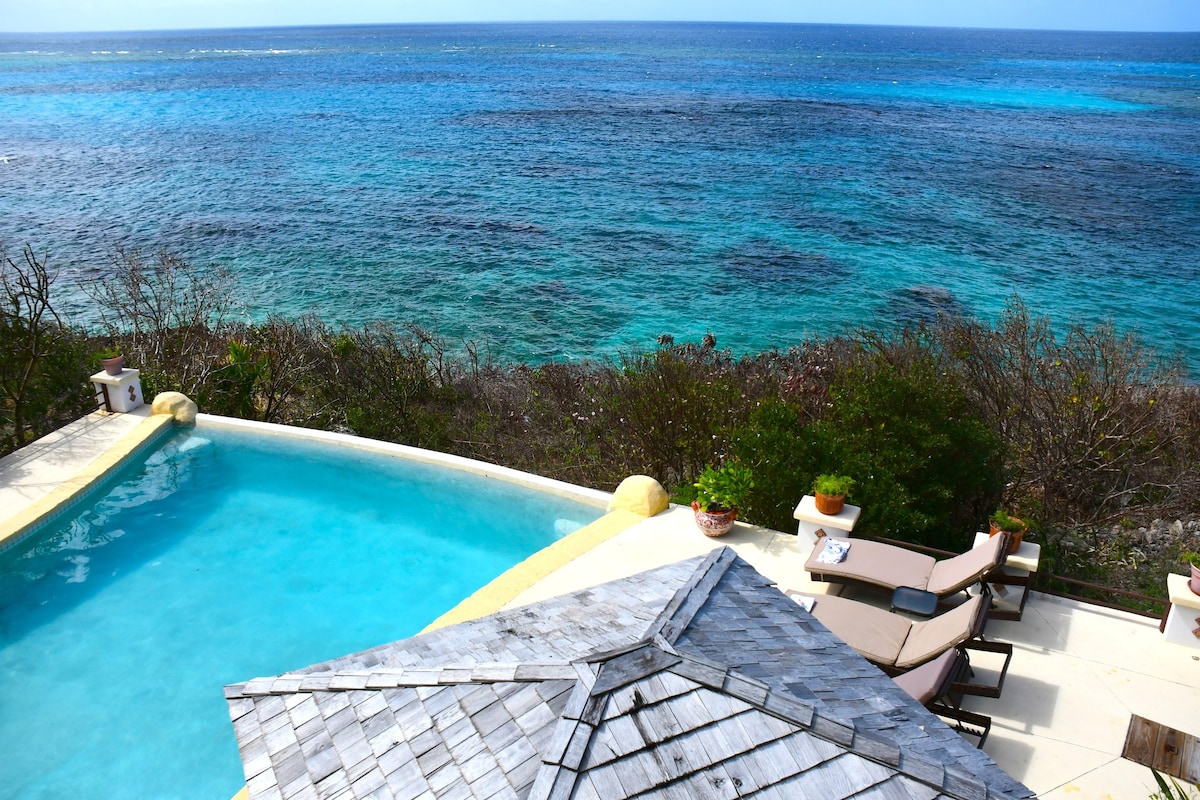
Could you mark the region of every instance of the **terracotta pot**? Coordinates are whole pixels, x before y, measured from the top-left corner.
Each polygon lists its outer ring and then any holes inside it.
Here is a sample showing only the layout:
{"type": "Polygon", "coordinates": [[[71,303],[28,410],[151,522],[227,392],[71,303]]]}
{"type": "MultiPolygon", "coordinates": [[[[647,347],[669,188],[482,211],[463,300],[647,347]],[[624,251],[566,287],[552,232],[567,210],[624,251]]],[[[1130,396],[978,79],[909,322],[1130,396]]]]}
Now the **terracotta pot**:
{"type": "Polygon", "coordinates": [[[830,495],[819,493],[815,493],[814,497],[815,501],[815,505],[818,512],[827,515],[835,515],[841,512],[845,503],[845,494],[837,495],[830,495]]]}
{"type": "Polygon", "coordinates": [[[737,517],[737,507],[722,511],[702,511],[698,501],[693,501],[692,506],[695,516],[697,526],[707,536],[716,538],[725,535],[732,527],[737,517]]]}
{"type": "MultiPolygon", "coordinates": [[[[1011,538],[1008,554],[1015,554],[1022,542],[1026,529],[1024,527],[1014,532],[1008,532],[1011,538]]],[[[1005,532],[993,522],[989,522],[989,536],[995,536],[1005,532]]]]}
{"type": "Polygon", "coordinates": [[[1191,573],[1191,577],[1188,583],[1189,587],[1193,593],[1200,595],[1200,567],[1194,565],[1190,565],[1191,573]]]}
{"type": "Polygon", "coordinates": [[[115,376],[120,375],[123,371],[123,355],[118,355],[112,358],[100,359],[101,366],[107,374],[115,376]]]}

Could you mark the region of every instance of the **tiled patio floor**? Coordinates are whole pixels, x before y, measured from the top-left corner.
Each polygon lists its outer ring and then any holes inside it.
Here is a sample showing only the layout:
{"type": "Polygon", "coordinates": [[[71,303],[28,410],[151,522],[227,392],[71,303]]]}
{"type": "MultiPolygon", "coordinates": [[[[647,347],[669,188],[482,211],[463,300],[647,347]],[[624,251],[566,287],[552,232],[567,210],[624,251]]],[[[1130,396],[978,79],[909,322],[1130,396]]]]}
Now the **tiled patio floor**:
{"type": "Polygon", "coordinates": [[[0,522],[10,519],[92,464],[120,439],[139,425],[151,412],[147,405],[129,413],[115,414],[98,411],[81,418],[23,448],[0,459],[0,522]]]}

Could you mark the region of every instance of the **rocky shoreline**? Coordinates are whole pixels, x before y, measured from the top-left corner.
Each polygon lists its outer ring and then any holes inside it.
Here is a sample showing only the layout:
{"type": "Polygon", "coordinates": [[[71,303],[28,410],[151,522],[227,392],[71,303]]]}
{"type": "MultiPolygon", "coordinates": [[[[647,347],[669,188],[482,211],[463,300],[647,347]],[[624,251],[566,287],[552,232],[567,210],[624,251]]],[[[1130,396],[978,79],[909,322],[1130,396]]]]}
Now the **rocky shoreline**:
{"type": "Polygon", "coordinates": [[[1142,549],[1149,555],[1164,557],[1171,557],[1177,552],[1191,550],[1200,550],[1200,518],[1178,519],[1171,521],[1155,518],[1148,525],[1131,529],[1117,525],[1108,530],[1108,536],[1113,539],[1126,538],[1134,545],[1142,549]]]}

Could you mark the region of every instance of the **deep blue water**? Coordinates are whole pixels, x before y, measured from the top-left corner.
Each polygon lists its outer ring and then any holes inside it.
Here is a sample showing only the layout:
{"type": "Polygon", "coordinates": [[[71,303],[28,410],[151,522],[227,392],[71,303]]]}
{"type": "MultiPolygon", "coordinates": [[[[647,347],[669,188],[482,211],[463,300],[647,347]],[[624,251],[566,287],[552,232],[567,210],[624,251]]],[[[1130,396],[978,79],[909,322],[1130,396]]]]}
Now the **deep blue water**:
{"type": "MultiPolygon", "coordinates": [[[[1097,34],[785,25],[548,24],[542,25],[420,26],[0,37],[0,239],[11,252],[26,241],[50,253],[66,292],[78,277],[102,274],[113,244],[167,249],[234,269],[247,316],[316,310],[328,320],[356,323],[375,318],[424,321],[455,337],[487,338],[503,356],[535,360],[607,355],[627,346],[650,346],[660,333],[696,340],[708,330],[739,351],[790,345],[804,337],[956,307],[991,318],[1015,292],[1057,322],[1112,320],[1166,350],[1179,348],[1200,375],[1200,34],[1097,34]]],[[[83,304],[69,303],[77,320],[89,319],[83,304]]]]}

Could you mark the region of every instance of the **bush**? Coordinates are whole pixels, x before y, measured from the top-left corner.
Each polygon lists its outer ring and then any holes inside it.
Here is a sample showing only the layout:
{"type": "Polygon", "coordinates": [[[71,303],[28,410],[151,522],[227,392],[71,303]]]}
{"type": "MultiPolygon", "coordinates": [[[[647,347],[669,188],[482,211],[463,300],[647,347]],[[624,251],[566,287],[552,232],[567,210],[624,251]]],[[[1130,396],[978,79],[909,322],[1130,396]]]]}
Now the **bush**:
{"type": "Polygon", "coordinates": [[[1160,358],[1131,335],[1120,335],[1110,324],[1091,328],[1072,324],[1061,338],[1055,335],[1047,318],[1034,316],[1015,299],[995,327],[974,320],[953,320],[932,330],[972,403],[1003,444],[1009,488],[1006,504],[1036,509],[1043,519],[1071,526],[1117,518],[1131,505],[1150,504],[1160,506],[1179,503],[1196,472],[1196,443],[1187,446],[1186,410],[1195,402],[1195,389],[1182,391],[1182,364],[1160,358]]]}
{"type": "Polygon", "coordinates": [[[738,365],[729,352],[709,347],[684,346],[664,346],[651,353],[626,356],[617,366],[600,369],[600,378],[590,398],[591,412],[604,421],[605,455],[622,465],[624,473],[641,472],[655,478],[667,486],[693,481],[713,460],[722,460],[728,445],[728,434],[747,416],[751,404],[746,384],[738,375],[738,365]]]}
{"type": "Polygon", "coordinates": [[[84,333],[64,324],[53,307],[50,291],[57,275],[48,268],[46,258],[39,256],[27,245],[17,261],[0,252],[0,455],[22,447],[31,440],[67,423],[95,407],[86,377],[94,371],[89,362],[90,348],[84,333]]]}
{"type": "Polygon", "coordinates": [[[214,372],[225,364],[230,337],[235,335],[227,321],[234,308],[234,277],[220,266],[201,267],[162,250],[149,258],[136,250],[115,249],[111,257],[109,270],[86,283],[83,287],[102,314],[102,324],[111,342],[125,353],[126,365],[140,369],[144,393],[148,396],[167,390],[181,391],[194,397],[203,397],[214,372]]]}
{"type": "Polygon", "coordinates": [[[796,527],[793,514],[798,501],[808,492],[816,475],[832,462],[829,444],[819,439],[820,434],[811,427],[805,425],[806,415],[801,406],[779,399],[768,399],[752,410],[746,422],[733,433],[731,448],[736,459],[753,470],[756,480],[741,514],[743,519],[777,530],[790,531],[796,527]]]}
{"type": "Polygon", "coordinates": [[[854,503],[864,509],[858,526],[870,533],[958,551],[969,545],[974,528],[996,504],[1003,488],[1002,467],[998,442],[972,408],[963,390],[940,369],[936,355],[916,338],[900,343],[905,359],[894,359],[896,349],[867,351],[837,377],[831,387],[832,409],[815,424],[820,439],[829,442],[837,472],[855,477],[854,503]]]}

